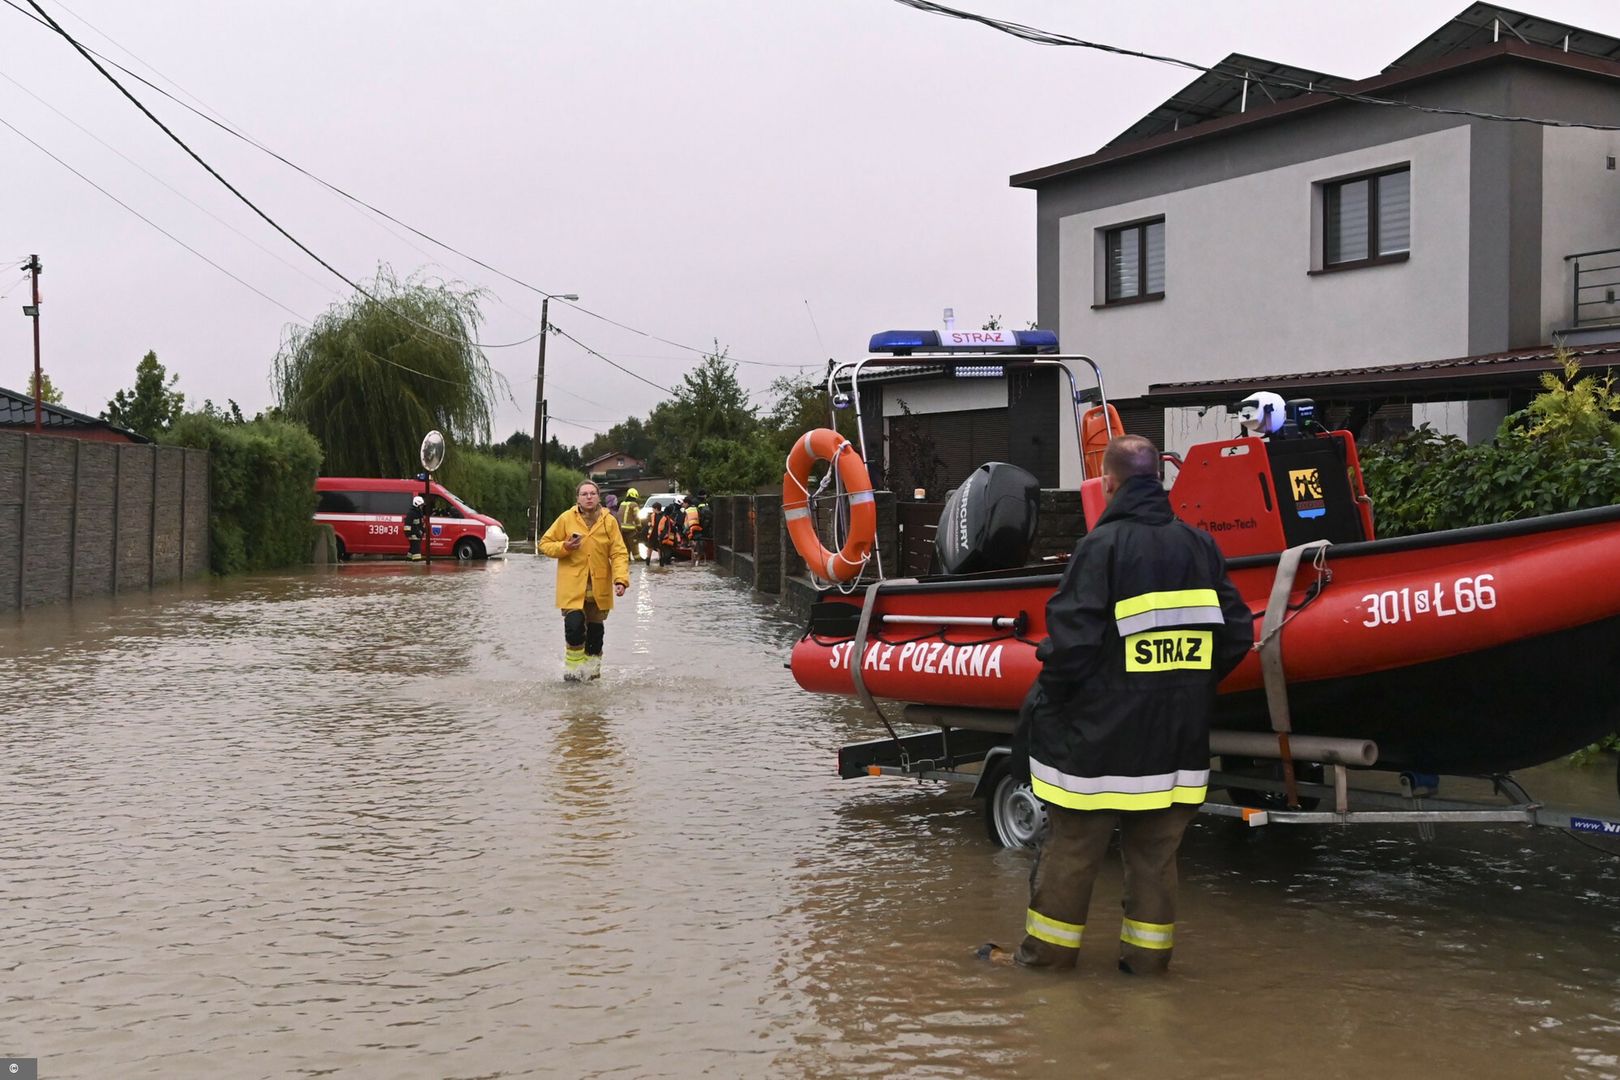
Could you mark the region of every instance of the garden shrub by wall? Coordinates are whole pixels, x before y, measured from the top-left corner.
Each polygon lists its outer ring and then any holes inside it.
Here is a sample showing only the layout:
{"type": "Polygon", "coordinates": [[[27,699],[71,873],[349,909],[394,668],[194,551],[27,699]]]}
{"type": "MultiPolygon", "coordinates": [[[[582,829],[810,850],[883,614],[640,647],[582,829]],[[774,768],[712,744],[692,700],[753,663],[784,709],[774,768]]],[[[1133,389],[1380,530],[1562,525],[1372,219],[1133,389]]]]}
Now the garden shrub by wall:
{"type": "Polygon", "coordinates": [[[314,485],[323,455],[315,438],[303,426],[265,418],[242,424],[200,412],[182,416],[161,438],[163,443],[208,450],[210,457],[210,567],[216,575],[283,567],[308,563],[313,540],[314,485]]]}

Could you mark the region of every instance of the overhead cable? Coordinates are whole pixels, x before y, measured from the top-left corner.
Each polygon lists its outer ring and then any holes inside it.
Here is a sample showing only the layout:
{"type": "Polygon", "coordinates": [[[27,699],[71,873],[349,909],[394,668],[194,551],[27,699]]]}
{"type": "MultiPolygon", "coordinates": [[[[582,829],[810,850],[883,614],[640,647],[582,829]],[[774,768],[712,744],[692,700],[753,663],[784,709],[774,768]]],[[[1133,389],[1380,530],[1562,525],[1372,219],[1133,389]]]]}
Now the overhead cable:
{"type": "Polygon", "coordinates": [[[1620,131],[1620,125],[1608,125],[1426,105],[1331,88],[1313,81],[1302,81],[1271,73],[1236,72],[1172,57],[1095,42],[951,7],[928,0],[894,0],[901,4],[924,12],[975,23],[1035,44],[1081,48],[1142,59],[1212,75],[1230,82],[1246,82],[1306,93],[1319,94],[1341,100],[1363,104],[1404,109],[1430,114],[1451,115],[1496,122],[1521,123],[1547,127],[1573,128],[1602,131],[1620,131]]]}
{"type": "Polygon", "coordinates": [[[31,97],[86,135],[130,164],[153,180],[234,233],[321,288],[333,291],[327,281],[317,278],[241,230],[146,168],[138,162],[54,106],[27,87],[0,70],[0,77],[31,97]]]}
{"type": "MultiPolygon", "coordinates": [[[[65,37],[83,53],[99,58],[231,136],[251,146],[347,200],[403,228],[429,242],[540,296],[553,299],[591,317],[628,331],[698,355],[708,355],[710,351],[671,340],[608,317],[523,280],[419,229],[320,177],[217,118],[208,115],[137,73],[100,53],[79,44],[47,16],[43,19],[21,7],[15,0],[2,0],[6,4],[37,23],[44,25],[65,37]]],[[[736,363],[764,367],[796,367],[801,365],[737,359],[736,363]]],[[[136,59],[141,59],[98,29],[98,33],[136,59]]],[[[537,339],[537,335],[511,345],[523,344],[537,339]]],[[[28,0],[29,4],[44,13],[33,0],[28,0]]]]}
{"type": "MultiPolygon", "coordinates": [[[[461,344],[464,340],[430,325],[419,321],[391,306],[340,271],[291,234],[226,179],[170,129],[104,67],[88,50],[46,13],[36,0],[26,0],[43,19],[144,115],[216,180],[274,229],[308,256],[355,291],[407,323],[434,335],[461,344]]],[[[502,343],[465,342],[480,348],[505,348],[525,344],[540,337],[538,333],[518,341],[502,343]]]]}
{"type": "Polygon", "coordinates": [[[264,292],[168,231],[69,164],[1,117],[0,124],[7,128],[63,167],[141,220],[233,280],[302,322],[309,323],[307,318],[287,305],[264,292]]]}
{"type": "Polygon", "coordinates": [[[599,352],[591,348],[555,324],[551,322],[551,330],[572,342],[586,352],[615,368],[650,386],[673,396],[676,392],[669,388],[653,382],[628,368],[615,362],[599,352]]]}

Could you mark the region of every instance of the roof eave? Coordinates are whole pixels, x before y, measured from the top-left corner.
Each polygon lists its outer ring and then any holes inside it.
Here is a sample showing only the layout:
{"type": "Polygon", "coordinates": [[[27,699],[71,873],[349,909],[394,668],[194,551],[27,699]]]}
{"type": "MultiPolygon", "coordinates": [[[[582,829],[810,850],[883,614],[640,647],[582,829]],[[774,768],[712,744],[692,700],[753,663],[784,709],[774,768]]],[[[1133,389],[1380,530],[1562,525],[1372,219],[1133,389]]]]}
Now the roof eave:
{"type": "MultiPolygon", "coordinates": [[[[1351,104],[1336,95],[1309,94],[1137,141],[1105,149],[1083,157],[1011,175],[1008,182],[1012,187],[1037,188],[1045,182],[1128,159],[1182,146],[1191,142],[1283,120],[1329,106],[1351,104]]],[[[1537,62],[1620,80],[1620,63],[1511,40],[1505,40],[1413,69],[1386,73],[1339,87],[1340,93],[1375,94],[1471,67],[1513,59],[1537,62]]]]}

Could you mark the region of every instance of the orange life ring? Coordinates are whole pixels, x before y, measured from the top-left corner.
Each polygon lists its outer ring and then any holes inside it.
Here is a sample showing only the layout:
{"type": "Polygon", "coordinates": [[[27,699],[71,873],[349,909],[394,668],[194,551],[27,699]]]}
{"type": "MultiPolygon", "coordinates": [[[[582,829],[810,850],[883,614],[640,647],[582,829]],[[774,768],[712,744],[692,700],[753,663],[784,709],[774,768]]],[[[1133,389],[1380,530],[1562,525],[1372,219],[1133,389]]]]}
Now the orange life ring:
{"type": "Polygon", "coordinates": [[[847,582],[858,576],[871,554],[876,536],[876,509],[870,477],[857,449],[833,429],[820,428],[811,430],[795,442],[786,463],[783,492],[783,511],[787,530],[797,552],[817,575],[836,582],[847,582]],[[809,505],[808,481],[814,462],[818,460],[833,462],[850,504],[849,535],[842,550],[834,554],[821,545],[809,505]]]}

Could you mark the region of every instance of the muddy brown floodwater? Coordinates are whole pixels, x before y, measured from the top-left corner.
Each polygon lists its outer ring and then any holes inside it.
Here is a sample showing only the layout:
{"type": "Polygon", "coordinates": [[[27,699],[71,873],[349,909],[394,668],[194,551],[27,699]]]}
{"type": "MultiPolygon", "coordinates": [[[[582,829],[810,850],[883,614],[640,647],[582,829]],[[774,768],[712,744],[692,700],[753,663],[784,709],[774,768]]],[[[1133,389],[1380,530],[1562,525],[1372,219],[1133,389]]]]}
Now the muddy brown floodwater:
{"type": "MultiPolygon", "coordinates": [[[[1020,936],[1030,856],[991,847],[975,805],[959,791],[892,780],[837,780],[833,755],[840,742],[877,734],[856,708],[801,693],[783,666],[796,626],[708,566],[642,570],[608,623],[606,676],[597,685],[563,686],[550,561],[518,556],[484,565],[354,564],[319,572],[245,578],[26,612],[1,623],[5,765],[0,782],[0,1053],[39,1057],[41,1077],[1001,1076],[1024,1077],[1612,1077],[1620,1075],[1620,862],[1555,832],[1452,825],[1426,843],[1410,828],[1305,831],[1204,819],[1188,834],[1175,974],[1165,981],[1130,980],[1114,971],[1108,932],[1088,940],[1079,972],[1053,977],[981,966],[971,947],[1020,936]]],[[[1535,795],[1615,815],[1614,767],[1542,769],[1525,778],[1535,795]]],[[[1118,869],[1100,884],[1092,922],[1117,919],[1118,869]]]]}

